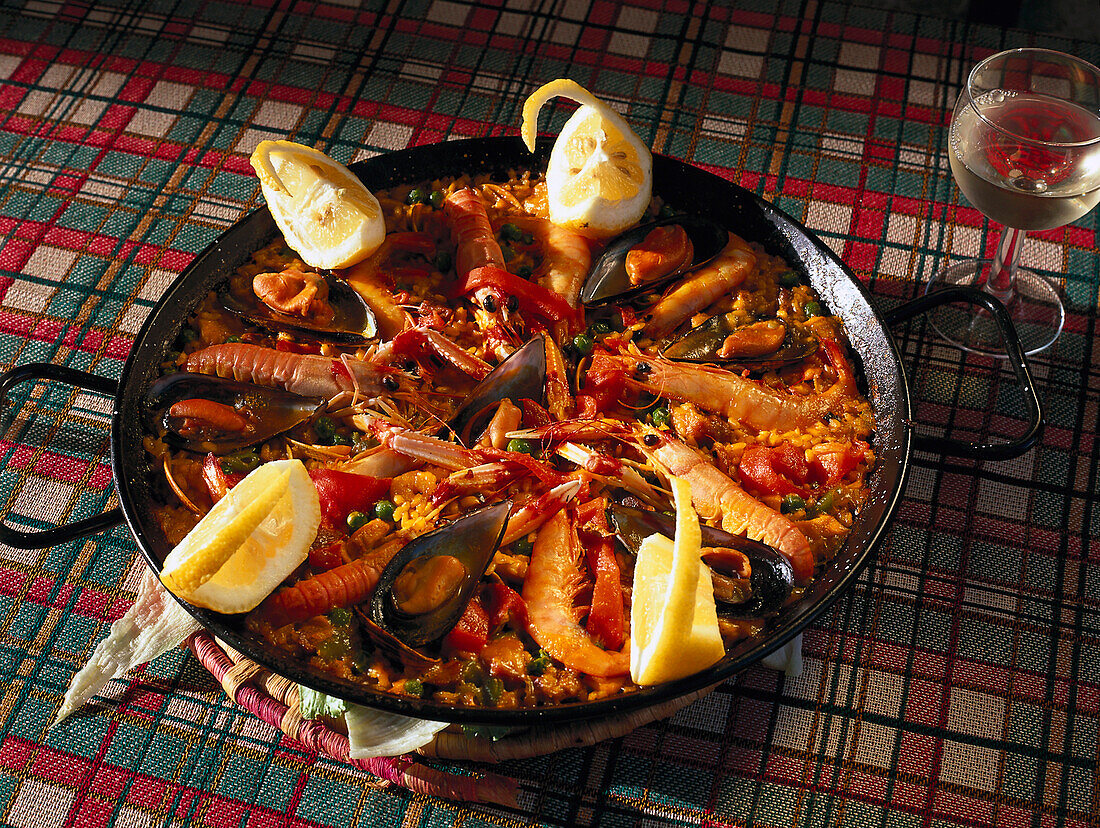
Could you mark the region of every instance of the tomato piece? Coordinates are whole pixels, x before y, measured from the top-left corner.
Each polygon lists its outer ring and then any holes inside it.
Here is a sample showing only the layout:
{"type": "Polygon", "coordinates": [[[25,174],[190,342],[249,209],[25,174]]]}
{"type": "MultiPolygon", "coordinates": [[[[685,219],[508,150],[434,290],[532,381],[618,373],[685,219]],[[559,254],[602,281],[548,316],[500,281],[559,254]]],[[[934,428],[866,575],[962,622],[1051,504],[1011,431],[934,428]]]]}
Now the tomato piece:
{"type": "Polygon", "coordinates": [[[583,416],[593,418],[615,406],[622,400],[626,385],[626,374],[620,365],[609,358],[606,354],[598,353],[593,356],[592,363],[585,376],[583,389],[576,397],[583,416]]]}
{"type": "Polygon", "coordinates": [[[870,445],[862,440],[856,440],[852,443],[836,450],[816,453],[815,459],[809,464],[810,478],[816,483],[822,484],[826,487],[833,487],[847,476],[858,464],[864,457],[870,445]]]}
{"type": "Polygon", "coordinates": [[[476,595],[468,603],[463,615],[457,624],[444,638],[444,644],[454,650],[473,653],[479,653],[485,646],[488,640],[489,626],[489,615],[479,599],[476,595]]]}
{"type": "Polygon", "coordinates": [[[352,511],[369,512],[377,501],[389,492],[391,481],[386,478],[378,478],[330,469],[315,469],[310,472],[310,476],[318,493],[322,515],[322,525],[346,533],[348,516],[352,511]]]}
{"type": "Polygon", "coordinates": [[[308,553],[309,564],[314,570],[327,571],[345,563],[341,551],[343,545],[339,540],[311,548],[308,553]]]}
{"type": "Polygon", "coordinates": [[[778,447],[758,445],[746,447],[738,467],[742,481],[758,493],[777,495],[798,494],[804,496],[809,492],[806,486],[808,467],[803,454],[789,444],[778,447]]]}
{"type": "Polygon", "coordinates": [[[278,339],[275,344],[275,350],[300,354],[309,354],[316,355],[321,353],[320,345],[315,343],[301,342],[283,339],[278,339]]]}
{"type": "Polygon", "coordinates": [[[513,626],[520,628],[526,628],[528,621],[527,605],[519,594],[504,583],[494,582],[489,585],[488,592],[487,610],[489,617],[489,625],[491,629],[497,629],[509,621],[513,621],[513,626]]]}

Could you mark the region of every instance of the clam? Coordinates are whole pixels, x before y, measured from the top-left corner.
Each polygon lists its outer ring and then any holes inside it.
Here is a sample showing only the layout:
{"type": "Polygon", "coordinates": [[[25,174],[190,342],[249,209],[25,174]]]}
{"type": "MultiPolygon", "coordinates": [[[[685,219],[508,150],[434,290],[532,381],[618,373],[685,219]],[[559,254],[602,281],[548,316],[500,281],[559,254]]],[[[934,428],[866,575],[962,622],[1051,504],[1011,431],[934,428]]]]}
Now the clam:
{"type": "Polygon", "coordinates": [[[815,352],[819,345],[818,339],[806,328],[779,318],[745,320],[743,315],[734,312],[712,316],[663,348],[662,355],[671,360],[731,364],[754,370],[767,370],[799,361],[815,352]]]}
{"type": "MultiPolygon", "coordinates": [[[[757,617],[774,613],[781,607],[790,595],[794,580],[791,564],[783,554],[764,543],[735,535],[704,524],[700,526],[703,546],[712,550],[703,557],[712,568],[716,600],[737,617],[757,617]],[[748,589],[739,581],[737,559],[740,555],[747,559],[751,567],[748,589]]],[[[671,516],[612,503],[608,510],[608,516],[617,537],[629,551],[636,554],[643,540],[650,535],[658,533],[674,539],[676,522],[671,516]]]]}
{"type": "Polygon", "coordinates": [[[467,443],[485,428],[499,403],[506,398],[514,402],[526,398],[541,402],[545,385],[547,365],[544,335],[538,335],[507,357],[473,389],[448,423],[448,430],[452,431],[461,442],[467,443]]]}
{"type": "Polygon", "coordinates": [[[434,531],[418,537],[405,546],[384,568],[370,600],[369,613],[371,620],[386,633],[413,649],[428,646],[442,639],[459,621],[491,561],[503,535],[512,501],[504,501],[472,513],[434,531]]]}
{"type": "Polygon", "coordinates": [[[611,240],[600,256],[596,259],[580,292],[580,299],[585,305],[599,306],[659,287],[681,274],[699,267],[714,258],[727,244],[730,235],[725,228],[706,218],[681,215],[655,221],[632,229],[611,240]],[[676,254],[664,259],[663,266],[647,266],[632,277],[628,270],[628,260],[635,249],[655,233],[658,235],[681,228],[689,242],[686,256],[676,254]]]}
{"type": "Polygon", "coordinates": [[[151,431],[172,445],[194,451],[224,454],[262,442],[309,420],[318,414],[326,404],[323,400],[303,396],[277,388],[259,386],[211,375],[183,372],[162,376],[149,388],[143,409],[151,431]]]}
{"type": "Polygon", "coordinates": [[[247,321],[271,331],[283,332],[348,346],[359,346],[367,344],[377,336],[378,329],[375,314],[360,294],[345,281],[337,278],[330,273],[304,273],[293,269],[277,274],[260,274],[253,283],[246,283],[245,288],[225,286],[219,289],[219,300],[226,309],[247,321]],[[278,302],[270,289],[262,291],[269,297],[270,304],[257,295],[255,284],[264,277],[282,278],[296,283],[286,289],[288,294],[298,291],[294,296],[278,302]],[[319,292],[325,294],[319,306],[308,306],[305,311],[287,312],[284,308],[294,308],[294,300],[303,294],[318,289],[318,281],[322,286],[319,292]],[[322,312],[314,312],[317,307],[321,307],[322,312]]]}

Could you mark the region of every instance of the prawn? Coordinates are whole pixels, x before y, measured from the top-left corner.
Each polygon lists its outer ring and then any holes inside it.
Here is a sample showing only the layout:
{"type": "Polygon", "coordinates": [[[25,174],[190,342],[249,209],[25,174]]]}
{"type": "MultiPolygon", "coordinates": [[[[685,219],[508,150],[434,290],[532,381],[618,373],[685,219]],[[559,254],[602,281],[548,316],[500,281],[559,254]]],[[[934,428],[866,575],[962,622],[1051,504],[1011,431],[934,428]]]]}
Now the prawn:
{"type": "Polygon", "coordinates": [[[643,432],[643,451],[665,469],[669,475],[685,479],[690,484],[693,506],[703,520],[720,519],[724,531],[764,542],[781,552],[791,563],[796,583],[805,583],[813,576],[814,560],[808,540],[790,519],[749,495],[731,478],[712,465],[701,452],[664,433],[647,426],[643,432]]]}
{"type": "Polygon", "coordinates": [[[588,274],[591,263],[590,247],[585,237],[567,228],[555,224],[546,219],[536,216],[508,216],[498,221],[498,227],[508,223],[515,225],[521,232],[530,234],[540,247],[542,255],[541,263],[532,275],[532,279],[543,288],[564,298],[571,308],[579,308],[579,295],[581,287],[588,274]]]}
{"type": "Polygon", "coordinates": [[[693,404],[704,410],[719,414],[758,430],[789,430],[806,427],[819,421],[826,413],[838,411],[845,401],[857,397],[858,389],[854,373],[834,340],[821,339],[822,346],[837,374],[837,380],[824,392],[805,396],[792,393],[782,393],[763,383],[715,366],[680,362],[637,354],[605,355],[604,360],[621,368],[628,386],[693,404]]]}
{"type": "MultiPolygon", "coordinates": [[[[374,313],[382,337],[388,340],[398,335],[408,324],[408,314],[393,298],[392,279],[388,265],[390,259],[395,253],[414,254],[429,258],[435,254],[435,242],[429,234],[417,232],[394,232],[388,234],[380,247],[367,258],[341,272],[349,285],[360,295],[374,313]]],[[[422,276],[427,272],[425,268],[416,268],[416,274],[422,276]]]]}
{"type": "Polygon", "coordinates": [[[584,583],[580,562],[583,551],[573,523],[566,510],[558,510],[539,531],[534,544],[522,589],[522,596],[528,608],[528,627],[530,635],[544,650],[567,667],[589,675],[607,677],[627,674],[630,668],[628,646],[618,652],[604,650],[597,645],[586,630],[577,623],[573,602],[584,583]]]}
{"type": "Polygon", "coordinates": [[[644,329],[645,334],[654,339],[661,339],[669,335],[683,322],[727,293],[740,286],[756,266],[756,257],[743,239],[730,232],[728,243],[713,261],[689,274],[664,295],[652,308],[644,329]]]}
{"type": "Polygon", "coordinates": [[[267,386],[277,386],[298,394],[329,399],[342,392],[357,392],[369,397],[397,390],[398,377],[385,372],[368,362],[351,358],[337,359],[311,354],[302,354],[243,343],[226,343],[207,347],[189,355],[183,370],[220,376],[267,386]]]}

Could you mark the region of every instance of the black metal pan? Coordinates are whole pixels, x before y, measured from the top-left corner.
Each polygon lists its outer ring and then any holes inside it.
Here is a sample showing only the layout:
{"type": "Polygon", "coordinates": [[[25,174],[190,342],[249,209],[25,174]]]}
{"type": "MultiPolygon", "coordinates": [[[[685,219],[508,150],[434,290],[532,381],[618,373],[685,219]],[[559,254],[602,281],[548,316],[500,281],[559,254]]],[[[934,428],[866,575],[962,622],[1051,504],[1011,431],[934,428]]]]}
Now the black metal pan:
{"type": "MultiPolygon", "coordinates": [[[[769,252],[783,257],[810,282],[832,312],[843,319],[875,412],[877,464],[869,478],[870,495],[843,547],[798,602],[786,607],[759,636],[736,643],[718,664],[694,676],[609,699],[522,710],[463,709],[379,693],[335,678],[268,647],[247,634],[238,618],[186,607],[209,631],[275,672],[329,694],[401,714],[438,720],[523,726],[604,716],[647,707],[718,683],[783,645],[820,615],[854,579],[886,532],[905,482],[912,444],[947,454],[1002,460],[1023,453],[1035,443],[1042,428],[1042,411],[1024,359],[1002,306],[981,292],[961,289],[924,296],[885,315],[876,312],[864,287],[824,243],[793,219],[753,194],[714,175],[672,158],[654,157],[654,191],[677,208],[713,217],[745,238],[762,244],[769,252]],[[1026,434],[1007,444],[982,444],[930,439],[913,433],[907,379],[888,327],[946,301],[964,301],[985,307],[1001,321],[1012,365],[1023,388],[1031,419],[1026,434]]],[[[117,386],[104,378],[52,365],[22,365],[0,378],[0,395],[17,383],[32,378],[62,381],[115,396],[111,432],[112,468],[121,508],[74,524],[34,533],[20,532],[0,523],[0,542],[25,549],[49,546],[100,531],[124,519],[146,560],[158,572],[170,548],[153,514],[150,483],[153,472],[142,446],[141,402],[182,324],[209,291],[276,235],[269,211],[260,209],[240,220],[215,241],[177,278],[153,309],[136,338],[117,386]]],[[[544,168],[551,144],[542,140],[534,157],[516,137],[461,140],[381,155],[351,167],[372,191],[443,176],[487,172],[503,174],[510,168],[544,168]]]]}

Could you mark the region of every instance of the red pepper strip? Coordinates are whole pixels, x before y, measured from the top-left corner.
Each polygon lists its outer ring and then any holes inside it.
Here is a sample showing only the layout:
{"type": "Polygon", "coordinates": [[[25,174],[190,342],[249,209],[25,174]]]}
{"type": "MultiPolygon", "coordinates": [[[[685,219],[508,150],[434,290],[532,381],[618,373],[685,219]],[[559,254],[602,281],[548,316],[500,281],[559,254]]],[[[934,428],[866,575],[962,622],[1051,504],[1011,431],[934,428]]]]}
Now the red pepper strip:
{"type": "Polygon", "coordinates": [[[409,231],[390,232],[386,237],[386,241],[392,250],[410,253],[420,253],[426,256],[434,255],[436,248],[436,243],[430,234],[421,232],[409,231]]]}
{"type": "Polygon", "coordinates": [[[315,343],[302,342],[302,343],[286,339],[277,339],[275,345],[275,350],[280,351],[299,354],[308,354],[319,355],[321,351],[320,345],[315,343]]]}
{"type": "Polygon", "coordinates": [[[343,544],[338,540],[323,545],[310,548],[308,555],[310,565],[314,570],[325,571],[330,570],[345,563],[341,551],[343,544]]]}
{"type": "Polygon", "coordinates": [[[810,478],[813,482],[829,487],[836,486],[864,458],[870,444],[856,439],[853,443],[835,451],[828,451],[816,454],[815,458],[809,465],[810,478]]]}
{"type": "Polygon", "coordinates": [[[776,495],[796,494],[804,496],[809,492],[806,485],[809,469],[803,453],[788,443],[775,447],[756,445],[745,449],[738,467],[743,482],[758,493],[776,495]]]}
{"type": "Polygon", "coordinates": [[[309,473],[319,494],[322,516],[322,525],[345,532],[348,516],[352,511],[367,512],[390,490],[391,480],[328,469],[315,469],[309,473]]]}
{"type": "Polygon", "coordinates": [[[585,544],[588,566],[594,577],[590,609],[586,625],[588,632],[608,650],[620,650],[625,639],[625,615],[619,565],[614,552],[614,542],[610,537],[590,536],[585,544]]]}
{"type": "Polygon", "coordinates": [[[488,640],[489,626],[489,616],[476,594],[467,605],[462,617],[456,625],[444,638],[444,644],[454,650],[478,654],[485,646],[488,640]]]}
{"type": "Polygon", "coordinates": [[[507,451],[488,446],[476,448],[473,452],[488,461],[493,461],[518,464],[528,471],[544,483],[551,486],[556,486],[565,481],[564,476],[546,463],[538,460],[524,453],[507,451]]]}
{"type": "Polygon", "coordinates": [[[549,414],[546,409],[537,402],[531,399],[525,398],[520,398],[519,403],[522,413],[522,422],[529,428],[539,428],[550,425],[552,421],[549,414]]]}
{"type": "Polygon", "coordinates": [[[498,629],[510,620],[517,629],[526,629],[528,622],[527,604],[519,594],[504,583],[494,582],[489,585],[488,604],[487,608],[488,612],[490,629],[498,629]]]}
{"type": "Polygon", "coordinates": [[[498,299],[504,301],[509,296],[515,296],[521,311],[528,315],[533,314],[555,322],[575,319],[579,311],[569,306],[563,298],[537,285],[494,265],[487,265],[471,270],[461,282],[459,289],[462,294],[469,294],[483,287],[488,287],[498,294],[498,299]]]}
{"type": "Polygon", "coordinates": [[[214,453],[209,453],[204,460],[202,468],[203,479],[213,502],[217,503],[226,493],[230,489],[243,479],[244,473],[226,474],[222,468],[220,459],[214,453]]]}

